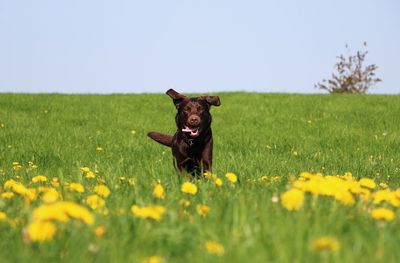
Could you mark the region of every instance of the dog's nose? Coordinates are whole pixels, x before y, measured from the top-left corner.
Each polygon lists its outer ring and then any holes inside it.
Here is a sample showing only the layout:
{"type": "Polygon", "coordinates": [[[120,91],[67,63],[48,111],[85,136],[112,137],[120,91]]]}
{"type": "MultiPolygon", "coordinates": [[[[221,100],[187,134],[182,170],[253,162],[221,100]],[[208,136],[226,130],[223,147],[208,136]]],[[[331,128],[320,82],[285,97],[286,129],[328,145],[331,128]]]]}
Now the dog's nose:
{"type": "Polygon", "coordinates": [[[192,116],[189,116],[189,123],[190,125],[194,125],[194,126],[199,124],[200,123],[200,119],[199,116],[194,115],[190,115],[192,116]]]}

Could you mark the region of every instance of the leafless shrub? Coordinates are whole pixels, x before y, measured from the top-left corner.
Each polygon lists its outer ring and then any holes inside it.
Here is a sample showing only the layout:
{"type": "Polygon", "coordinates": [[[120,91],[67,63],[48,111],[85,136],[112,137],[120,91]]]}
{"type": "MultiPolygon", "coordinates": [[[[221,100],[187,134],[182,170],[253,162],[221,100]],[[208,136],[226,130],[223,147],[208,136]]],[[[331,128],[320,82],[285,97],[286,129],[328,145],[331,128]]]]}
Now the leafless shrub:
{"type": "Polygon", "coordinates": [[[367,43],[364,42],[364,51],[357,51],[356,55],[351,55],[347,44],[346,47],[350,56],[346,57],[342,54],[336,58],[339,60],[334,67],[338,73],[333,73],[331,79],[322,81],[322,83],[317,83],[314,87],[327,91],[332,94],[345,93],[365,93],[378,82],[382,82],[382,79],[376,77],[375,73],[378,68],[374,63],[363,68],[363,63],[368,52],[367,49],[367,43]]]}

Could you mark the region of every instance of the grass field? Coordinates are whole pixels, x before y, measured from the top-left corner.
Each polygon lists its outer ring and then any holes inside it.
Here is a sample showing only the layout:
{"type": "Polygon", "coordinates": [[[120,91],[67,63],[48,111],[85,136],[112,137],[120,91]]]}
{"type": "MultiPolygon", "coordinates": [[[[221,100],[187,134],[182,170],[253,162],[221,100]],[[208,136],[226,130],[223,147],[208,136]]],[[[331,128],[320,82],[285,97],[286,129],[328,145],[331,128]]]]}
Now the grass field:
{"type": "Polygon", "coordinates": [[[146,137],[146,132],[154,130],[173,134],[175,109],[167,95],[28,95],[0,94],[0,212],[0,262],[290,262],[398,262],[400,237],[400,191],[395,191],[400,185],[400,96],[363,95],[357,96],[259,94],[251,93],[220,93],[221,107],[213,107],[214,159],[213,178],[191,181],[199,188],[195,195],[182,192],[180,186],[189,179],[177,174],[173,168],[170,150],[146,137]],[[327,175],[346,175],[347,181],[352,181],[358,187],[357,191],[352,188],[346,200],[336,194],[316,194],[300,185],[312,178],[319,182],[327,175]],[[387,208],[394,212],[394,220],[384,216],[379,221],[371,216],[373,208],[387,208]],[[293,196],[287,201],[296,208],[290,211],[282,200],[282,193],[297,188],[300,197],[293,196]],[[233,183],[224,175],[229,172],[235,173],[240,182],[233,183]],[[360,178],[372,178],[376,184],[360,183],[360,178]],[[217,176],[223,182],[220,187],[214,183],[217,176]],[[304,174],[298,180],[300,172],[310,172],[315,174],[304,174]],[[158,204],[147,210],[142,207],[158,204]],[[324,241],[317,242],[322,237],[329,237],[324,241]],[[81,170],[86,166],[91,172],[81,170]]]}

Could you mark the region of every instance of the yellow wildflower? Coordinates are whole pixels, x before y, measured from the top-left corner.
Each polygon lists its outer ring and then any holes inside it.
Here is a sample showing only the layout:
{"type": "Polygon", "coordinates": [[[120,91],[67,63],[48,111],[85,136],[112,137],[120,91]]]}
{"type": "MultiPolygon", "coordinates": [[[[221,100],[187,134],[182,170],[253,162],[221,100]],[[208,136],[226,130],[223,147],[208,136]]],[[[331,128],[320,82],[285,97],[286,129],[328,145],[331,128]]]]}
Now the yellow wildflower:
{"type": "Polygon", "coordinates": [[[77,219],[82,221],[90,225],[94,223],[94,219],[93,215],[89,211],[89,210],[82,206],[78,204],[71,202],[63,201],[50,204],[45,204],[40,206],[33,211],[33,219],[43,221],[50,220],[54,220],[62,222],[67,222],[71,218],[77,219]]]}
{"type": "Polygon", "coordinates": [[[42,241],[47,241],[52,239],[56,231],[56,226],[54,223],[47,221],[35,221],[31,223],[30,223],[27,228],[27,232],[30,239],[30,240],[35,241],[44,242],[42,241]]]}
{"type": "Polygon", "coordinates": [[[83,167],[82,166],[81,171],[86,173],[90,171],[91,170],[87,167],[83,167]]]}
{"type": "Polygon", "coordinates": [[[381,182],[379,185],[380,187],[384,189],[388,188],[388,185],[385,183],[381,182]]]}
{"type": "Polygon", "coordinates": [[[393,211],[389,209],[383,208],[376,208],[372,210],[371,213],[372,218],[376,220],[387,221],[391,221],[394,219],[395,215],[393,211]]]}
{"type": "Polygon", "coordinates": [[[220,178],[216,178],[214,181],[215,185],[220,186],[218,187],[222,186],[223,183],[221,179],[220,178]]]}
{"type": "Polygon", "coordinates": [[[69,185],[69,189],[72,191],[77,191],[75,192],[83,193],[85,190],[83,185],[79,183],[70,183],[69,185]]]}
{"type": "Polygon", "coordinates": [[[198,189],[196,185],[192,183],[188,182],[184,182],[186,183],[183,183],[181,187],[181,191],[188,194],[195,195],[197,193],[198,189]]]}
{"type": "Polygon", "coordinates": [[[137,217],[144,218],[148,218],[153,219],[157,221],[160,221],[165,211],[165,207],[158,205],[152,205],[145,207],[140,207],[136,205],[131,206],[131,210],[134,216],[137,217]]]}
{"type": "Polygon", "coordinates": [[[47,177],[46,177],[43,175],[38,175],[34,177],[33,177],[31,181],[32,181],[32,183],[42,182],[46,182],[47,181],[47,177]]]}
{"type": "Polygon", "coordinates": [[[96,193],[100,196],[105,197],[103,198],[107,198],[110,194],[110,191],[108,187],[105,185],[97,185],[96,187],[95,185],[94,192],[96,193]]]}
{"type": "Polygon", "coordinates": [[[291,189],[282,194],[281,199],[282,204],[288,211],[296,210],[300,209],[303,205],[304,201],[304,193],[301,191],[297,189],[291,189]]]}
{"type": "Polygon", "coordinates": [[[0,221],[3,221],[7,219],[7,214],[4,212],[0,212],[0,221]]]}
{"type": "Polygon", "coordinates": [[[85,177],[89,179],[91,179],[95,178],[95,176],[94,172],[90,171],[88,172],[87,172],[85,177]]]}
{"type": "Polygon", "coordinates": [[[327,236],[325,236],[316,239],[312,241],[310,245],[310,249],[313,251],[331,251],[335,252],[339,250],[340,249],[340,245],[339,241],[335,238],[327,236]]]}
{"type": "Polygon", "coordinates": [[[225,174],[225,176],[228,180],[228,181],[232,183],[236,183],[237,182],[237,178],[236,174],[232,173],[233,172],[229,172],[225,174]]]}
{"type": "Polygon", "coordinates": [[[204,178],[207,179],[212,179],[217,177],[217,175],[210,172],[211,171],[207,171],[203,173],[204,178]]]}
{"type": "Polygon", "coordinates": [[[156,184],[153,190],[153,196],[159,199],[164,199],[165,197],[165,192],[163,186],[159,183],[157,184],[156,184]]]}
{"type": "Polygon", "coordinates": [[[153,256],[145,258],[140,262],[143,263],[161,263],[162,261],[162,259],[158,256],[153,256]]]}
{"type": "Polygon", "coordinates": [[[105,200],[103,199],[99,196],[95,194],[91,195],[86,198],[86,203],[94,210],[98,208],[101,208],[105,206],[105,200]]]}
{"type": "Polygon", "coordinates": [[[215,241],[206,241],[205,244],[206,251],[210,254],[213,254],[218,256],[222,256],[224,253],[224,246],[221,244],[215,241]]]}
{"type": "Polygon", "coordinates": [[[196,210],[199,215],[205,217],[210,211],[210,207],[206,205],[202,204],[198,204],[196,207],[196,210]]]}
{"type": "Polygon", "coordinates": [[[12,192],[5,192],[1,194],[1,197],[5,199],[10,199],[14,197],[14,193],[12,192]]]}
{"type": "Polygon", "coordinates": [[[132,129],[131,131],[131,135],[136,135],[136,131],[132,129]]]}
{"type": "Polygon", "coordinates": [[[350,206],[355,204],[355,200],[353,196],[350,192],[346,191],[340,191],[335,194],[335,198],[341,202],[341,203],[345,205],[350,206]]]}
{"type": "Polygon", "coordinates": [[[59,194],[55,189],[51,188],[47,190],[46,190],[42,196],[42,198],[43,202],[47,203],[51,203],[56,202],[59,198],[59,194]]]}
{"type": "Polygon", "coordinates": [[[13,170],[17,170],[23,167],[22,166],[19,162],[13,162],[12,166],[13,170]]]}
{"type": "Polygon", "coordinates": [[[364,187],[372,189],[376,188],[376,184],[373,179],[367,178],[363,178],[359,180],[360,185],[364,187]]]}
{"type": "Polygon", "coordinates": [[[99,152],[101,152],[105,150],[101,147],[96,147],[96,151],[99,152]]]}

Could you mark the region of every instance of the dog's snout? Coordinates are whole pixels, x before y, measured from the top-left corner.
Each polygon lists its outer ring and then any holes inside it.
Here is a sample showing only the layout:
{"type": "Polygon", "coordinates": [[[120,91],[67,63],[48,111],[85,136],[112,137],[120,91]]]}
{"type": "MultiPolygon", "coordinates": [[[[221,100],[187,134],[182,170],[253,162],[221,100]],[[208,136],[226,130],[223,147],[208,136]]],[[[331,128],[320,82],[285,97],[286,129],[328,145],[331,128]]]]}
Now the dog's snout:
{"type": "Polygon", "coordinates": [[[200,117],[196,115],[193,115],[189,116],[188,120],[190,125],[194,125],[194,126],[199,124],[200,122],[200,117]]]}

